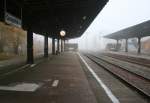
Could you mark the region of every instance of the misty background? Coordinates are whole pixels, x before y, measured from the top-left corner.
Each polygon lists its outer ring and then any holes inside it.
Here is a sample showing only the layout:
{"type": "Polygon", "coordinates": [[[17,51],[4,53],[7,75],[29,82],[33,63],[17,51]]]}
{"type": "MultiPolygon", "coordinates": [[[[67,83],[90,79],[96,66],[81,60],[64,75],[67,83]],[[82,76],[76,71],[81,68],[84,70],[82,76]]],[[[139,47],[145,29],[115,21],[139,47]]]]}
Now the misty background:
{"type": "MultiPolygon", "coordinates": [[[[150,20],[150,0],[110,0],[107,4],[103,9],[97,16],[86,31],[85,31],[81,37],[74,39],[69,40],[69,43],[78,43],[79,46],[79,50],[94,51],[96,51],[107,50],[107,46],[111,43],[112,44],[117,42],[114,40],[103,38],[103,36],[134,25],[141,23],[145,21],[150,20]]],[[[26,46],[27,48],[27,32],[20,28],[17,28],[14,26],[4,24],[6,23],[0,22],[0,61],[2,61],[15,58],[25,58],[27,53],[26,46]]],[[[44,56],[44,38],[42,35],[34,33],[33,38],[33,47],[34,57],[44,56]]],[[[141,43],[142,41],[142,53],[146,53],[150,55],[150,36],[142,38],[141,43]]],[[[133,51],[136,52],[137,50],[137,39],[135,38],[131,38],[128,43],[129,47],[129,52],[133,51]]],[[[52,50],[52,41],[50,37],[48,40],[49,54],[51,54],[52,50]]],[[[119,42],[121,45],[120,50],[124,51],[125,41],[121,40],[119,42]]],[[[57,44],[56,42],[56,47],[54,48],[57,48],[57,44]]]]}
{"type": "MultiPolygon", "coordinates": [[[[80,51],[81,50],[89,50],[98,51],[104,49],[105,49],[107,43],[115,43],[116,41],[109,39],[103,38],[103,36],[120,30],[137,24],[141,23],[145,21],[150,20],[150,0],[109,0],[109,1],[105,7],[103,9],[97,16],[90,26],[89,27],[80,38],[73,39],[69,40],[69,43],[78,43],[80,51]]],[[[144,39],[146,40],[150,37],[145,37],[144,39]]]]}

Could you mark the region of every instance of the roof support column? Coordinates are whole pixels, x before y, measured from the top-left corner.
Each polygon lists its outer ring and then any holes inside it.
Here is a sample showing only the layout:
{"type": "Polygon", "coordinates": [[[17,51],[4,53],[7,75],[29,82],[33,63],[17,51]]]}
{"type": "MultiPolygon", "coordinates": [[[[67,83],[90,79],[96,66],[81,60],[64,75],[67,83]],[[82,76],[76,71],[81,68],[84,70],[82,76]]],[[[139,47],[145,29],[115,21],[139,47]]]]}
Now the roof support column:
{"type": "Polygon", "coordinates": [[[48,36],[46,34],[44,37],[44,57],[48,57],[48,36]]]}
{"type": "Polygon", "coordinates": [[[63,52],[63,39],[61,39],[61,52],[63,52]]]}
{"type": "Polygon", "coordinates": [[[125,39],[125,43],[126,41],[125,46],[125,52],[128,52],[128,39],[129,38],[125,39]]]}
{"type": "Polygon", "coordinates": [[[33,64],[34,62],[34,60],[33,57],[34,59],[33,54],[33,33],[31,29],[28,29],[27,32],[27,63],[29,64],[33,64]]]}
{"type": "Polygon", "coordinates": [[[55,38],[53,36],[52,41],[52,55],[55,55],[55,38]]]}
{"type": "Polygon", "coordinates": [[[119,39],[115,40],[117,41],[116,47],[116,51],[118,51],[119,47],[118,49],[119,43],[119,39]]]}
{"type": "Polygon", "coordinates": [[[4,21],[5,16],[4,18],[5,15],[6,7],[6,1],[5,0],[1,0],[0,3],[0,20],[3,21],[4,21]]]}
{"type": "Polygon", "coordinates": [[[142,53],[141,52],[141,37],[138,37],[138,54],[142,53]]]}
{"type": "Polygon", "coordinates": [[[57,54],[59,54],[60,50],[60,44],[59,46],[60,42],[58,41],[60,41],[58,37],[57,42],[57,54]]]}
{"type": "Polygon", "coordinates": [[[63,51],[65,51],[65,42],[66,42],[64,38],[63,43],[63,51]]]}

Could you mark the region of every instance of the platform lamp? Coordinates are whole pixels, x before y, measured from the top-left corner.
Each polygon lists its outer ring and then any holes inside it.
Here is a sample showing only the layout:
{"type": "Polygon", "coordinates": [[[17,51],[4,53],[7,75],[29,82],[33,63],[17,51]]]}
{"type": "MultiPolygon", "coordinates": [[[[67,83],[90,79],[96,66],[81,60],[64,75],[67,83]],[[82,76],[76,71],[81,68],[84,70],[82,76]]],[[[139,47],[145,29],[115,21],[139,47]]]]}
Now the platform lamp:
{"type": "Polygon", "coordinates": [[[66,32],[63,30],[60,31],[60,36],[63,37],[66,35],[66,32]]]}
{"type": "MultiPolygon", "coordinates": [[[[60,37],[61,35],[62,39],[64,38],[66,34],[66,31],[62,30],[60,32],[60,37]]],[[[65,51],[64,50],[64,46],[65,44],[64,45],[62,40],[61,41],[61,52],[65,51]]],[[[65,43],[65,39],[64,42],[65,43]]]]}

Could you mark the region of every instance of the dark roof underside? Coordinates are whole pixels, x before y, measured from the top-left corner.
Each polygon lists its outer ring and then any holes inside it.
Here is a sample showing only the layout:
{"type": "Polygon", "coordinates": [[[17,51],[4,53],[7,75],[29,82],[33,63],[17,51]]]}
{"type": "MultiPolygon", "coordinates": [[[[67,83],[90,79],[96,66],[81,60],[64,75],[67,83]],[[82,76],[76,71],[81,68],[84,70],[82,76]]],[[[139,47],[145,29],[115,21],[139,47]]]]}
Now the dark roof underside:
{"type": "Polygon", "coordinates": [[[144,22],[140,24],[138,24],[134,26],[121,30],[111,34],[104,36],[105,38],[116,39],[124,39],[137,37],[141,37],[150,36],[150,20],[145,22],[144,22]]]}
{"type": "Polygon", "coordinates": [[[67,35],[65,35],[69,38],[72,38],[81,36],[82,34],[87,28],[97,15],[102,9],[108,1],[109,0],[6,0],[7,2],[7,11],[12,14],[20,18],[22,18],[23,26],[24,29],[31,28],[32,28],[33,32],[38,33],[44,35],[48,34],[51,38],[53,36],[57,37],[59,35],[59,31],[62,29],[64,29],[67,33],[67,35]],[[22,9],[22,17],[21,14],[21,7],[22,9]]]}

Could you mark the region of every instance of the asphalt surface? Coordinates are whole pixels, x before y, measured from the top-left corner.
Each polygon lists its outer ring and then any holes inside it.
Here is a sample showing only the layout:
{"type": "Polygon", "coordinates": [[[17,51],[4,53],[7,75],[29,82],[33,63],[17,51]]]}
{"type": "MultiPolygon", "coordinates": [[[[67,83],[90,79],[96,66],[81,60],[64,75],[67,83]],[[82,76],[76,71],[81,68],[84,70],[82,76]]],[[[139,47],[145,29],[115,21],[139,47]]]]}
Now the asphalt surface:
{"type": "MultiPolygon", "coordinates": [[[[0,81],[0,88],[5,87],[9,88],[14,86],[18,84],[26,83],[35,84],[40,86],[34,91],[26,91],[28,89],[25,85],[24,90],[25,91],[10,90],[0,90],[0,103],[97,103],[95,96],[92,91],[82,67],[77,54],[72,52],[66,52],[68,53],[63,53],[59,55],[55,56],[52,57],[37,65],[35,65],[31,67],[16,73],[1,80],[0,81]]],[[[33,86],[34,89],[34,86],[32,84],[31,88],[33,86]]]]}

